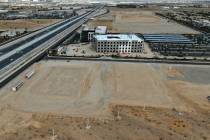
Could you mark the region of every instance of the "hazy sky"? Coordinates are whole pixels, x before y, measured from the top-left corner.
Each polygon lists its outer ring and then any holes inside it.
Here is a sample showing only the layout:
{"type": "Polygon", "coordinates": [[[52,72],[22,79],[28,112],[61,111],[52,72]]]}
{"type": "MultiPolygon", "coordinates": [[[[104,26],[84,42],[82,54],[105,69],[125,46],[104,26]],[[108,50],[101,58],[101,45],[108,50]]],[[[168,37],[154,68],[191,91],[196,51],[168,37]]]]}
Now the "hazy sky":
{"type": "MultiPolygon", "coordinates": [[[[105,2],[144,2],[142,3],[149,2],[180,2],[178,3],[185,2],[190,2],[194,1],[192,2],[203,1],[210,1],[210,0],[86,0],[88,1],[92,1],[90,2],[95,1],[100,2],[98,1],[105,2]]],[[[82,1],[84,0],[79,0],[82,1]]],[[[68,0],[70,1],[72,0],[68,0]]]]}
{"type": "MultiPolygon", "coordinates": [[[[84,3],[95,2],[99,3],[97,2],[106,3],[115,3],[126,2],[130,2],[145,3],[161,3],[159,2],[168,3],[175,3],[173,2],[181,3],[190,2],[194,1],[192,2],[203,1],[210,1],[210,0],[52,0],[55,1],[60,2],[75,3],[84,3]]],[[[8,1],[10,0],[0,0],[0,2],[3,2],[8,1]]],[[[29,0],[22,0],[23,1],[31,1],[29,0]]],[[[18,1],[22,1],[20,0],[18,0],[18,1]]],[[[35,0],[33,0],[35,1],[37,1],[35,0]]],[[[38,1],[40,0],[37,0],[38,1]]]]}
{"type": "MultiPolygon", "coordinates": [[[[79,1],[94,2],[118,2],[116,3],[121,2],[134,2],[143,3],[147,2],[145,3],[149,2],[147,3],[153,2],[157,3],[162,2],[169,3],[169,2],[173,3],[171,2],[175,3],[174,2],[180,3],[187,2],[191,2],[206,1],[210,1],[210,0],[77,0],[79,1]]],[[[73,0],[63,0],[66,1],[70,1],[68,2],[73,1],[75,0],[73,0]]]]}

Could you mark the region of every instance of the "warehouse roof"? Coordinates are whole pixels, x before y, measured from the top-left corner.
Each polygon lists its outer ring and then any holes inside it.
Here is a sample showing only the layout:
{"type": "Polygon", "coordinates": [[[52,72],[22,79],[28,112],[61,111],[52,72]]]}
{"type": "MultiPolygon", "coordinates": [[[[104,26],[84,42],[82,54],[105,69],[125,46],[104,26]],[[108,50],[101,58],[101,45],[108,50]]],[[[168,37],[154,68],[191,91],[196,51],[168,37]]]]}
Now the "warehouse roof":
{"type": "Polygon", "coordinates": [[[143,34],[143,36],[146,42],[147,41],[153,43],[168,43],[183,44],[192,44],[196,43],[194,42],[190,39],[182,35],[176,34],[143,34]]]}
{"type": "Polygon", "coordinates": [[[140,38],[134,34],[108,34],[104,35],[95,35],[94,37],[99,41],[130,41],[134,40],[139,41],[144,41],[142,40],[144,39],[140,38]]]}

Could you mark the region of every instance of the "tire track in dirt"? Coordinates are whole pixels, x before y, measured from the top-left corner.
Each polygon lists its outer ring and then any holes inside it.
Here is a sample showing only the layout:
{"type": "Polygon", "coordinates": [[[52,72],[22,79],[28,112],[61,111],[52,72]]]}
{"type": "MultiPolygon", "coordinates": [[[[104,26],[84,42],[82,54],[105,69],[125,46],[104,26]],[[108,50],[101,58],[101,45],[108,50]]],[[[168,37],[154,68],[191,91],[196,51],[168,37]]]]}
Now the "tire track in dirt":
{"type": "Polygon", "coordinates": [[[93,83],[96,78],[96,73],[100,70],[100,66],[98,63],[97,66],[93,68],[91,68],[87,75],[86,75],[84,79],[81,83],[81,87],[79,93],[79,98],[85,95],[87,95],[87,94],[91,88],[91,87],[93,83]]]}

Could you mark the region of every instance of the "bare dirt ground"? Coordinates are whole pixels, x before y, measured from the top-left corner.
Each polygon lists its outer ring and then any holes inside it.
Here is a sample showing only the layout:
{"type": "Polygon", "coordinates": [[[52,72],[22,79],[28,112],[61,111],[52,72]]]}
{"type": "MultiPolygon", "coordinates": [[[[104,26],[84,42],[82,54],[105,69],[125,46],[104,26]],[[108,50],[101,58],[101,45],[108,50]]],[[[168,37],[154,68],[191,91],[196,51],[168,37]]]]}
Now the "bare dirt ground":
{"type": "Polygon", "coordinates": [[[110,8],[110,13],[107,14],[101,17],[99,17],[93,20],[88,23],[90,26],[97,26],[102,25],[107,26],[110,32],[123,32],[142,33],[163,33],[192,34],[190,33],[195,34],[199,32],[189,28],[167,20],[155,15],[154,11],[135,9],[130,9],[110,8]]]}
{"type": "Polygon", "coordinates": [[[36,30],[44,27],[57,22],[61,20],[58,19],[20,19],[16,20],[0,20],[0,30],[18,29],[23,29],[27,28],[29,30],[36,30]]]}
{"type": "MultiPolygon", "coordinates": [[[[67,48],[66,53],[65,55],[70,56],[89,57],[97,56],[95,57],[103,56],[107,56],[118,55],[118,53],[97,53],[94,47],[93,47],[92,43],[81,43],[79,44],[71,44],[64,46],[67,48]]],[[[151,58],[155,56],[154,54],[151,50],[146,42],[144,44],[144,51],[141,53],[138,52],[136,53],[121,54],[121,57],[127,57],[127,56],[135,58],[136,56],[141,57],[147,58],[151,58]]]]}
{"type": "Polygon", "coordinates": [[[195,140],[206,140],[210,139],[210,104],[205,97],[209,95],[210,85],[210,66],[173,65],[159,64],[125,63],[109,62],[92,62],[72,61],[68,62],[64,61],[42,61],[29,68],[36,71],[35,75],[29,80],[24,79],[25,71],[12,81],[0,91],[0,136],[2,140],[44,140],[52,138],[52,129],[55,130],[56,139],[63,140],[87,140],[114,139],[125,140],[129,139],[152,140],[184,140],[188,139],[195,140]],[[24,81],[24,85],[16,92],[12,92],[10,88],[13,83],[20,79],[24,81]],[[201,77],[204,81],[199,81],[201,77]]]}

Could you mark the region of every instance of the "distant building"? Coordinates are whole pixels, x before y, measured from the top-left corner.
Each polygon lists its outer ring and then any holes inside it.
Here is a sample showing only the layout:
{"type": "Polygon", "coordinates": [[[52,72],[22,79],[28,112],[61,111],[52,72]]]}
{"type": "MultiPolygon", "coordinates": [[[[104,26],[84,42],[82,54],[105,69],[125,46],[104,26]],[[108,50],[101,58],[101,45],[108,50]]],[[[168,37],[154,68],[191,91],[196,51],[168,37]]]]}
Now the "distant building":
{"type": "Polygon", "coordinates": [[[162,8],[162,10],[169,10],[171,8],[168,6],[164,6],[160,8],[162,8]]]}
{"type": "Polygon", "coordinates": [[[36,3],[40,2],[38,1],[40,0],[31,0],[31,2],[36,3]]]}
{"type": "Polygon", "coordinates": [[[110,52],[115,53],[125,53],[138,52],[142,52],[144,48],[144,42],[142,38],[140,38],[134,34],[106,34],[102,35],[94,35],[93,47],[95,48],[97,52],[108,53],[110,52]]]}
{"type": "Polygon", "coordinates": [[[203,19],[199,20],[194,20],[192,21],[194,26],[205,27],[210,27],[210,21],[208,20],[203,19]]]}
{"type": "Polygon", "coordinates": [[[21,0],[22,3],[29,3],[31,1],[29,0],[21,0]]]}
{"type": "Polygon", "coordinates": [[[181,7],[175,6],[173,6],[173,9],[179,9],[181,7]]]}
{"type": "Polygon", "coordinates": [[[210,21],[208,20],[202,20],[202,23],[204,27],[210,27],[210,21]]]}

